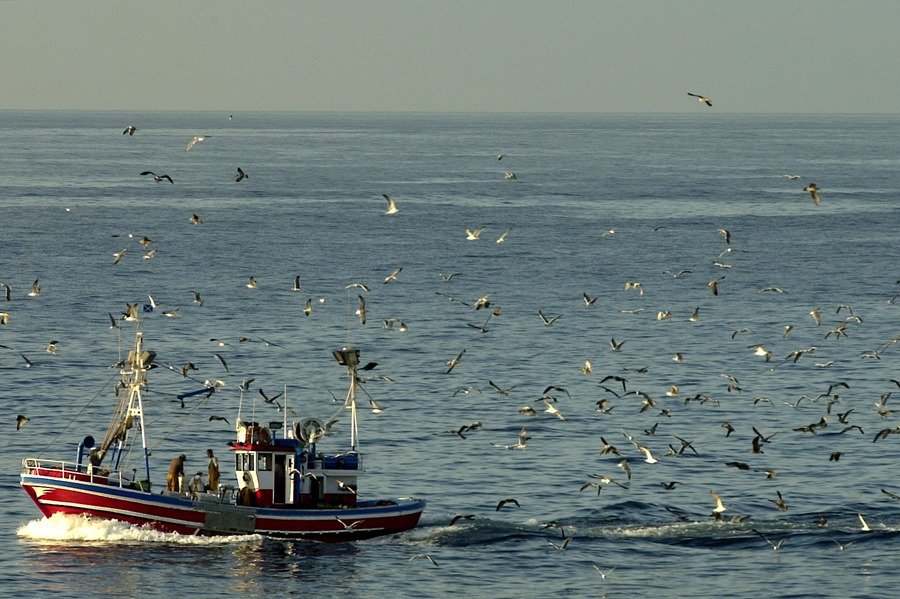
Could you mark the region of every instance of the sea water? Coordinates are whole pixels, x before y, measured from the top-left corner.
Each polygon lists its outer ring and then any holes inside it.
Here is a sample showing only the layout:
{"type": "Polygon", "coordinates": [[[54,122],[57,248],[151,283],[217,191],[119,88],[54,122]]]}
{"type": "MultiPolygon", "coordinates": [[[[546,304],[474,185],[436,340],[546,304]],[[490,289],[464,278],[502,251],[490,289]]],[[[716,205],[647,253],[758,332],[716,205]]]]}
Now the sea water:
{"type": "MultiPolygon", "coordinates": [[[[7,421],[0,464],[3,593],[83,597],[195,595],[445,596],[461,592],[480,597],[605,596],[893,596],[898,579],[900,511],[898,469],[900,435],[875,436],[900,424],[894,412],[900,377],[900,243],[900,119],[893,115],[740,115],[701,111],[694,114],[613,115],[157,113],[0,111],[0,282],[10,286],[9,323],[0,327],[0,401],[7,421]],[[227,450],[236,416],[264,422],[288,419],[341,417],[347,376],[329,352],[353,344],[375,368],[362,374],[360,444],[367,473],[359,485],[363,497],[419,496],[429,501],[419,526],[408,533],[338,546],[250,537],[188,538],[76,517],[44,519],[17,484],[23,456],[72,460],[83,436],[103,437],[113,406],[114,365],[128,349],[135,325],[119,320],[128,303],[140,305],[146,347],[158,355],[144,401],[156,488],[172,455],[187,453],[187,471],[205,471],[207,447],[220,455],[224,484],[233,478],[227,450]],[[211,397],[176,398],[219,379],[226,384],[211,397]],[[712,518],[713,491],[726,503],[722,522],[712,518]],[[399,213],[387,216],[383,193],[396,197],[399,213]],[[820,206],[802,189],[812,181],[819,187],[820,206]],[[754,428],[770,440],[753,454],[754,428]],[[174,184],[138,174],[148,170],[173,177],[174,184]],[[360,294],[367,303],[365,326],[356,315],[360,294]],[[188,379],[175,371],[189,361],[197,366],[188,379]],[[524,426],[528,449],[511,449],[524,426]],[[270,396],[287,391],[277,404],[263,402],[258,389],[270,396]],[[647,463],[636,445],[647,446],[658,462],[647,463]],[[601,436],[622,455],[602,454],[601,436]],[[770,362],[754,354],[756,344],[773,353],[770,362]],[[186,143],[198,133],[208,137],[187,152],[186,143]],[[18,413],[30,418],[18,432],[12,422],[18,413]],[[483,228],[479,240],[467,240],[465,230],[483,228]],[[451,373],[447,361],[466,350],[451,373]],[[487,294],[489,309],[471,307],[487,294]],[[42,295],[27,296],[36,279],[42,295]],[[396,282],[382,280],[402,266],[396,282]],[[233,181],[238,166],[250,177],[233,181]],[[631,479],[617,464],[627,458],[631,479]],[[779,491],[789,509],[775,507],[779,491]],[[861,532],[860,513],[873,531],[861,532]],[[252,378],[248,394],[237,385],[252,378]]],[[[349,439],[345,417],[324,443],[340,451],[349,439]]]]}

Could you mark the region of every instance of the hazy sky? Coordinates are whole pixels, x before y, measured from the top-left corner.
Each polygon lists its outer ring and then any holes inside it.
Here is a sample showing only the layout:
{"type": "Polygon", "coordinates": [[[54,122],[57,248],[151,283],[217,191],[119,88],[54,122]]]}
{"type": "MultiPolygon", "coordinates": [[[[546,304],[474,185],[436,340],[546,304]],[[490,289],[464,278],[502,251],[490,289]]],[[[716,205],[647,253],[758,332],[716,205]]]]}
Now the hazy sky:
{"type": "Polygon", "coordinates": [[[681,112],[707,109],[685,93],[690,90],[712,97],[715,112],[900,112],[900,0],[580,1],[401,0],[339,1],[195,1],[113,0],[43,1],[0,1],[0,109],[37,108],[146,110],[457,111],[528,112],[681,112]]]}

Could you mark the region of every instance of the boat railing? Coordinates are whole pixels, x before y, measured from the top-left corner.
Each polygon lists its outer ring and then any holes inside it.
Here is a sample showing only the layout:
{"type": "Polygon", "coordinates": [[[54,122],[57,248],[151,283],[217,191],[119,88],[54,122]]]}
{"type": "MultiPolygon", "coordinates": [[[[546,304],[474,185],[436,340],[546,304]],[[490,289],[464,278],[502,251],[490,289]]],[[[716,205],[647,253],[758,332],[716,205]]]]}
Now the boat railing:
{"type": "Polygon", "coordinates": [[[24,474],[45,476],[102,484],[117,486],[121,488],[134,488],[149,491],[149,482],[136,480],[135,471],[121,470],[110,470],[105,468],[61,460],[51,460],[36,458],[26,458],[22,461],[24,474]]]}

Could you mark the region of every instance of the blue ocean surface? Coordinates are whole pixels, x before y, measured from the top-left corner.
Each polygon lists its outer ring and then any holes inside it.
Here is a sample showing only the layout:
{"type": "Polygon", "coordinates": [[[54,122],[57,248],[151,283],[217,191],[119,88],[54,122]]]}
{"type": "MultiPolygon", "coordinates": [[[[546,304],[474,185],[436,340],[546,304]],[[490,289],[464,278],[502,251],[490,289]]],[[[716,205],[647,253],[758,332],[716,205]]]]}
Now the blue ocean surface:
{"type": "MultiPolygon", "coordinates": [[[[477,597],[893,597],[900,577],[900,413],[900,117],[893,115],[739,115],[700,110],[695,114],[590,115],[241,113],[0,111],[0,283],[10,286],[10,302],[0,295],[0,400],[6,420],[0,456],[0,581],[4,594],[68,597],[275,595],[444,597],[462,592],[477,597]],[[45,520],[18,485],[22,457],[74,460],[77,443],[87,434],[102,438],[114,406],[115,364],[127,350],[135,325],[108,326],[129,304],[151,304],[157,309],[141,313],[145,342],[164,366],[197,365],[190,379],[165,367],[152,371],[144,402],[157,489],[172,456],[183,452],[202,471],[207,447],[225,457],[233,427],[209,416],[281,420],[284,414],[259,397],[285,391],[291,420],[339,415],[347,378],[330,351],[351,344],[378,367],[364,374],[360,435],[367,475],[359,482],[362,497],[423,496],[429,504],[415,531],[341,546],[250,537],[189,538],[72,517],[45,520]],[[208,380],[227,383],[211,397],[175,398],[208,380]],[[366,298],[367,323],[355,315],[360,294],[366,298]],[[384,194],[394,197],[400,212],[388,216],[384,194]],[[819,206],[803,188],[812,181],[819,188],[819,206]],[[171,176],[173,183],[138,174],[147,170],[171,176]],[[252,378],[251,391],[242,397],[237,385],[252,378]],[[726,510],[713,518],[716,493],[726,510]],[[524,427],[527,449],[514,448],[524,427]],[[207,138],[185,151],[195,134],[207,138]],[[17,414],[31,418],[16,431],[17,414]],[[238,166],[250,177],[235,183],[238,166]],[[452,372],[447,362],[464,351],[452,372]],[[489,308],[472,307],[486,295],[489,308]]],[[[341,450],[350,434],[343,419],[324,443],[341,450]]]]}

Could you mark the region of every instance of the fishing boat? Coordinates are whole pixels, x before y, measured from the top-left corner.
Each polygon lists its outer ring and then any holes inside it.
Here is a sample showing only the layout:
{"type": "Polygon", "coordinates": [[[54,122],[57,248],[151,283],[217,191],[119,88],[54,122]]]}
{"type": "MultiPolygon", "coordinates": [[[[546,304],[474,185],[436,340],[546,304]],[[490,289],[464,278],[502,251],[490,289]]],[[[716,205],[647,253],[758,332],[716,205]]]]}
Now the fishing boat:
{"type": "MultiPolygon", "coordinates": [[[[235,426],[236,438],[226,446],[233,458],[236,484],[200,485],[200,472],[188,482],[182,472],[173,472],[162,490],[152,486],[142,391],[146,388],[148,371],[155,366],[156,353],[143,349],[142,331],[138,328],[132,350],[119,365],[122,391],[108,429],[100,445],[89,435],[78,444],[75,461],[48,460],[41,457],[24,459],[20,484],[46,517],[60,513],[123,521],[161,531],[192,535],[260,535],[334,542],[357,540],[401,532],[416,527],[426,503],[420,498],[365,499],[359,495],[358,483],[364,472],[359,445],[356,397],[358,382],[359,349],[345,348],[332,353],[339,364],[347,369],[350,381],[343,411],[350,413],[350,448],[340,453],[321,452],[318,448],[331,427],[312,417],[289,423],[286,409],[282,422],[244,422],[239,411],[235,426]],[[138,468],[132,467],[132,449],[140,447],[138,468]]],[[[183,454],[175,460],[185,461],[183,454]]]]}

